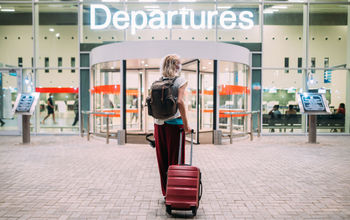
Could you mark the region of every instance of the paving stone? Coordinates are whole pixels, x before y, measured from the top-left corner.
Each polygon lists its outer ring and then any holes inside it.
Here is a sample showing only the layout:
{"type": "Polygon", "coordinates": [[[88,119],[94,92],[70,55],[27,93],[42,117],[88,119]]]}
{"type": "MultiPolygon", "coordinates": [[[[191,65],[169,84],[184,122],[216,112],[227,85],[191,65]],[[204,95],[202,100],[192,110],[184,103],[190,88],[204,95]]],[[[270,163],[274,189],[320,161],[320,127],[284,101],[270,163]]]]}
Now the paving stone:
{"type": "MultiPolygon", "coordinates": [[[[132,145],[118,146],[114,140],[108,145],[102,140],[94,138],[89,142],[82,138],[74,136],[33,136],[31,145],[20,145],[21,138],[0,136],[0,219],[148,219],[191,218],[191,212],[175,211],[176,216],[170,216],[165,212],[164,201],[161,191],[155,151],[147,145],[132,145]]],[[[195,145],[193,163],[202,170],[204,193],[195,219],[350,219],[350,153],[350,136],[322,136],[318,138],[319,144],[314,145],[306,143],[307,139],[302,136],[277,137],[269,136],[252,141],[244,140],[235,141],[233,145],[195,145]]]]}

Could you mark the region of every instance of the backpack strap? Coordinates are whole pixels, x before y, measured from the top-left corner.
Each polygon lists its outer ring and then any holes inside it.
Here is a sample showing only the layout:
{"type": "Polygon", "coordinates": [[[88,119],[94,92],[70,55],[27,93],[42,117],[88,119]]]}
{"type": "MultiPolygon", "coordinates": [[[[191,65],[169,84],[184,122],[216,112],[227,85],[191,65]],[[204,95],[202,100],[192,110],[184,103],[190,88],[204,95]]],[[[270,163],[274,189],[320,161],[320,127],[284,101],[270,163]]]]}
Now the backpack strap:
{"type": "Polygon", "coordinates": [[[175,80],[180,77],[178,76],[173,77],[175,78],[167,78],[161,77],[160,80],[165,81],[163,80],[168,80],[172,82],[174,85],[175,80]]]}

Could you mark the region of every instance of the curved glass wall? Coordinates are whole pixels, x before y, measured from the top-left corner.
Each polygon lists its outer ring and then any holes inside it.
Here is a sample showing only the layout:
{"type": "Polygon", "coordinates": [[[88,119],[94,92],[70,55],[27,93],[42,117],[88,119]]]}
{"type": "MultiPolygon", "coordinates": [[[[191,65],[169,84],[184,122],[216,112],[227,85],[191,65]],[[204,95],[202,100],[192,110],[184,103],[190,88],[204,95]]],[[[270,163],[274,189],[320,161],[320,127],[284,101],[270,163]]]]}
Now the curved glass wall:
{"type": "Polygon", "coordinates": [[[92,128],[94,133],[106,133],[107,129],[107,117],[109,117],[109,126],[110,132],[114,132],[121,129],[121,125],[120,98],[121,90],[120,61],[110,62],[97,64],[92,67],[92,72],[90,93],[92,102],[92,112],[94,112],[91,117],[92,123],[92,128]],[[110,113],[110,115],[98,114],[99,112],[104,113],[110,113]]]}
{"type": "MultiPolygon", "coordinates": [[[[211,135],[207,135],[207,132],[211,132],[214,127],[214,60],[182,59],[183,66],[181,74],[188,82],[185,94],[185,101],[189,126],[199,134],[195,137],[195,142],[207,143],[211,143],[211,135]]],[[[234,115],[230,116],[229,113],[234,112],[246,112],[249,108],[248,98],[250,94],[250,89],[248,84],[249,74],[249,66],[238,63],[223,61],[219,61],[217,73],[219,81],[217,82],[219,103],[218,115],[220,128],[228,133],[232,127],[235,133],[242,133],[247,131],[247,118],[245,114],[234,115]]],[[[159,69],[161,59],[157,58],[150,59],[132,59],[126,60],[126,130],[128,135],[144,134],[153,132],[153,118],[149,116],[145,105],[146,101],[146,97],[150,94],[150,88],[152,83],[161,77],[159,69]]],[[[90,93],[91,95],[91,109],[93,112],[91,119],[91,123],[93,126],[93,132],[99,134],[106,132],[106,115],[98,114],[100,112],[105,112],[112,113],[109,127],[112,134],[122,129],[121,113],[121,101],[120,84],[121,80],[120,61],[95,64],[92,68],[90,93]]]]}
{"type": "Polygon", "coordinates": [[[243,64],[231,62],[223,61],[219,61],[219,71],[218,69],[219,77],[218,85],[219,97],[219,128],[225,132],[229,132],[231,128],[233,133],[241,133],[247,131],[247,114],[234,114],[230,115],[229,113],[233,113],[246,112],[249,108],[248,97],[251,93],[248,83],[249,75],[249,70],[248,66],[243,64]]]}

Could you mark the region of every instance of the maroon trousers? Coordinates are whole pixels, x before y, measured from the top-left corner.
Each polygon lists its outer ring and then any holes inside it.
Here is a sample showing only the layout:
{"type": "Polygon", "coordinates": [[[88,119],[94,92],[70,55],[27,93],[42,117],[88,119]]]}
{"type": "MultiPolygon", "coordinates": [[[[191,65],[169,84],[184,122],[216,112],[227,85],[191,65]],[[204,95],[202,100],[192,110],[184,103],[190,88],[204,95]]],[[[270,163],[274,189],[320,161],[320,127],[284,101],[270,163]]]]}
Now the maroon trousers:
{"type": "MultiPolygon", "coordinates": [[[[159,170],[160,175],[162,192],[164,197],[166,195],[167,175],[168,167],[171,165],[178,164],[179,145],[180,139],[180,128],[183,128],[183,125],[172,125],[168,124],[160,125],[154,124],[154,133],[156,150],[159,170]]],[[[182,147],[183,145],[182,152],[182,163],[184,163],[185,155],[185,136],[183,131],[182,147]]]]}

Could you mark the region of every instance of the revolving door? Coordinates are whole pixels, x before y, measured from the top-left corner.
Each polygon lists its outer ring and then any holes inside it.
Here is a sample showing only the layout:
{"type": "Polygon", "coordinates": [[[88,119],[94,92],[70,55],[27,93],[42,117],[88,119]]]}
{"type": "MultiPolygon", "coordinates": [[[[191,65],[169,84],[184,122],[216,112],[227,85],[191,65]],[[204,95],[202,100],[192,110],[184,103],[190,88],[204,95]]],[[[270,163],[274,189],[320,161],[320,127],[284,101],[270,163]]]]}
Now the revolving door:
{"type": "MultiPolygon", "coordinates": [[[[99,47],[93,50],[91,56],[92,69],[90,94],[91,98],[91,110],[95,112],[111,112],[110,129],[111,133],[116,133],[122,129],[128,137],[126,143],[133,143],[129,136],[133,135],[144,136],[149,133],[153,133],[154,127],[153,118],[149,116],[145,105],[145,101],[149,94],[151,85],[154,81],[159,79],[161,75],[159,68],[162,58],[168,54],[178,54],[181,59],[182,67],[181,75],[188,81],[185,93],[185,101],[189,126],[195,130],[194,143],[212,143],[213,131],[220,129],[225,137],[232,128],[238,133],[247,131],[249,123],[245,114],[232,116],[230,112],[243,112],[250,111],[250,85],[249,50],[238,46],[212,42],[194,42],[178,41],[169,43],[157,41],[147,43],[137,42],[126,42],[107,45],[99,47]],[[229,56],[225,52],[227,51],[235,52],[229,56]],[[118,53],[114,51],[122,51],[125,53],[118,53]],[[206,52],[201,52],[204,47],[206,52]]],[[[95,114],[91,119],[90,124],[93,124],[93,133],[104,134],[107,121],[103,114],[95,114]]]]}

